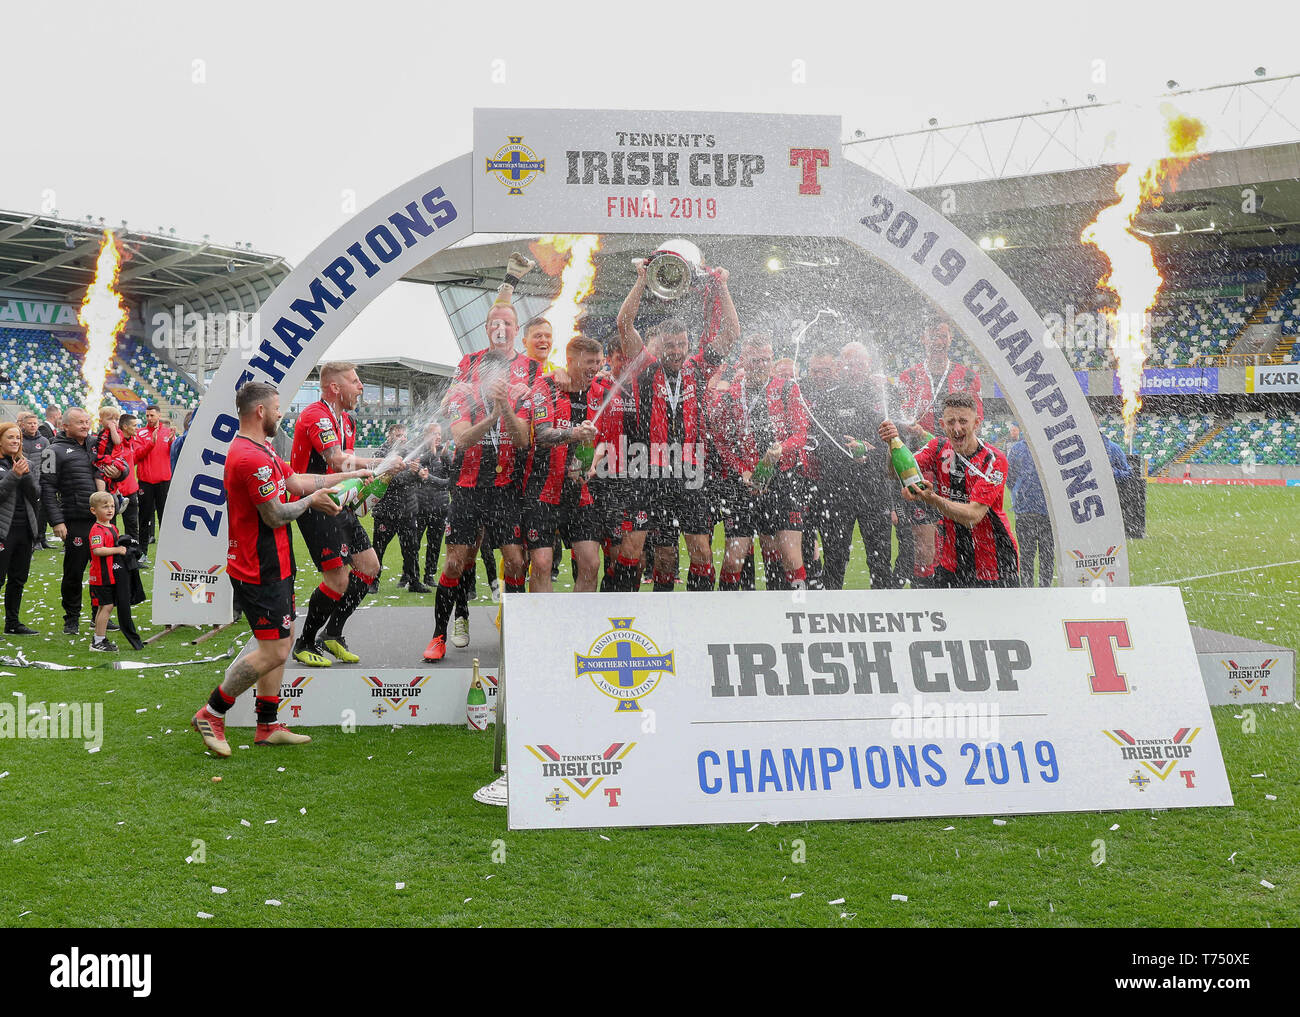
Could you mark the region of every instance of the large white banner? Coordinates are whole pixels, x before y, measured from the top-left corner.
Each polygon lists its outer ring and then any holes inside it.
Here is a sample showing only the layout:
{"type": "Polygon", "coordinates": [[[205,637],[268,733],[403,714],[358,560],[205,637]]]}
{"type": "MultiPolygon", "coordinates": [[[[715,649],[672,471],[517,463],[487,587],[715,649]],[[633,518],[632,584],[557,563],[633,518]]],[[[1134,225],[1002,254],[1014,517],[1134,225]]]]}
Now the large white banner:
{"type": "Polygon", "coordinates": [[[1246,381],[1245,390],[1249,393],[1300,393],[1300,364],[1278,366],[1248,366],[1246,370],[1246,381]]]}
{"type": "Polygon", "coordinates": [[[1179,592],[1165,587],[1105,590],[905,591],[774,593],[555,595],[510,597],[503,619],[508,678],[509,824],[511,829],[1001,814],[1232,805],[1232,797],[1179,592]]]}
{"type": "Polygon", "coordinates": [[[475,227],[479,232],[724,234],[837,235],[843,231],[839,218],[843,161],[839,117],[699,112],[495,109],[477,109],[474,118],[474,185],[475,227]]]}

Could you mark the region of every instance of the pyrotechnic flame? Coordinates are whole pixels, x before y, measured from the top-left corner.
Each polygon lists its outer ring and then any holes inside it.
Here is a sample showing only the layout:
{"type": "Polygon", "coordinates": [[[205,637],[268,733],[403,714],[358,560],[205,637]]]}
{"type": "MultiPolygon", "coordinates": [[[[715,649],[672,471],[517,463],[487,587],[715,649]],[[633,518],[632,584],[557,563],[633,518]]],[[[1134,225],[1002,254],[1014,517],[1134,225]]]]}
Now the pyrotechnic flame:
{"type": "Polygon", "coordinates": [[[1159,131],[1150,110],[1138,110],[1119,135],[1120,149],[1129,162],[1114,185],[1118,201],[1102,210],[1081,235],[1081,240],[1098,248],[1111,267],[1098,283],[1116,294],[1117,306],[1105,312],[1110,324],[1110,343],[1121,388],[1126,442],[1131,443],[1141,402],[1139,391],[1149,341],[1148,312],[1155,305],[1163,280],[1155,264],[1148,241],[1130,231],[1134,220],[1144,203],[1157,207],[1162,200],[1162,187],[1167,184],[1172,190],[1181,171],[1188,165],[1206,128],[1201,121],[1181,115],[1165,102],[1158,111],[1164,117],[1164,131],[1159,131]]]}
{"type": "Polygon", "coordinates": [[[541,268],[549,275],[561,274],[561,290],[544,316],[552,323],[553,344],[547,363],[553,368],[565,364],[565,345],[579,333],[579,322],[583,312],[582,303],[594,290],[596,271],[594,257],[602,244],[599,235],[583,234],[579,235],[545,235],[530,244],[530,250],[541,268]]]}
{"type": "Polygon", "coordinates": [[[95,276],[84,297],[78,319],[85,331],[87,345],[81,373],[87,384],[85,408],[93,417],[101,408],[104,386],[115,349],[117,337],[127,322],[129,314],[127,306],[116,286],[121,265],[121,254],[112,231],[106,230],[97,260],[95,276]]]}

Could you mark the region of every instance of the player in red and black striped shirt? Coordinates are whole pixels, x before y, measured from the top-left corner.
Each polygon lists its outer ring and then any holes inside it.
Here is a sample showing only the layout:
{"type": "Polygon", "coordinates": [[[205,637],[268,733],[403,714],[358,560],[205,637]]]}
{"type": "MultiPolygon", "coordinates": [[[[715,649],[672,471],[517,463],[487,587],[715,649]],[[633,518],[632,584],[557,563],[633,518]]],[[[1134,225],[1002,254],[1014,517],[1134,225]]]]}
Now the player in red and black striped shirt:
{"type": "MultiPolygon", "coordinates": [[[[904,488],[905,499],[924,502],[942,517],[937,534],[935,585],[942,588],[969,587],[1019,587],[1018,547],[1003,509],[1007,459],[1000,450],[981,441],[977,435],[981,420],[973,395],[961,391],[943,396],[941,424],[946,437],[936,437],[916,454],[917,465],[931,485],[925,489],[904,488]]],[[[880,425],[879,434],[886,443],[899,435],[895,425],[887,420],[880,425]]]]}
{"type": "Polygon", "coordinates": [[[224,735],[224,716],[239,694],[256,685],[257,745],[299,744],[311,741],[309,737],[295,734],[277,720],[280,680],[290,652],[295,614],[292,536],[287,524],[309,510],[335,517],[341,510],[330,496],[328,488],[344,479],[370,476],[369,469],[330,474],[296,473],[268,446],[280,419],[279,394],[273,385],[251,381],[240,388],[235,398],[241,426],[227,451],[224,478],[227,495],[229,552],[227,570],[234,592],[235,608],[246,615],[255,637],[231,665],[220,685],[214,689],[207,704],[195,714],[192,724],[214,756],[228,757],[232,753],[224,735]],[[287,494],[302,499],[287,503],[287,494]]]}
{"type": "Polygon", "coordinates": [[[593,384],[602,359],[602,347],[596,340],[578,335],[566,345],[566,381],[561,383],[554,374],[542,376],[523,406],[533,426],[534,444],[525,467],[522,526],[531,561],[530,584],[531,592],[551,592],[553,548],[559,535],[572,550],[576,561],[575,593],[595,591],[601,522],[580,461],[574,455],[575,447],[593,443],[600,437],[594,421],[603,387],[593,384]]]}

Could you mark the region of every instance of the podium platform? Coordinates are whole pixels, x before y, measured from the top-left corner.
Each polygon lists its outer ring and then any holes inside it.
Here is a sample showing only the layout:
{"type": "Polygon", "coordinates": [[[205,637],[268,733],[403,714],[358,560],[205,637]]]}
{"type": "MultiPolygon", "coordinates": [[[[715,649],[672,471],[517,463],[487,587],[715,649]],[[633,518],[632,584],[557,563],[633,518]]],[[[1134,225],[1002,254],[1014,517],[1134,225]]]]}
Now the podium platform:
{"type": "MultiPolygon", "coordinates": [[[[448,644],[447,656],[437,664],[426,663],[421,658],[432,632],[432,604],[428,606],[361,607],[349,622],[346,633],[350,649],[363,659],[357,664],[307,668],[290,659],[281,688],[280,719],[294,727],[335,726],[350,723],[358,726],[460,724],[466,723],[466,699],[472,680],[472,660],[478,658],[491,719],[495,717],[498,670],[501,662],[500,635],[494,623],[497,607],[470,606],[470,645],[462,650],[448,644]]],[[[229,713],[227,722],[234,727],[251,727],[255,724],[252,696],[242,696],[229,713]]]]}
{"type": "Polygon", "coordinates": [[[1272,704],[1293,702],[1295,698],[1295,650],[1227,633],[1191,626],[1193,642],[1210,705],[1272,704]]]}

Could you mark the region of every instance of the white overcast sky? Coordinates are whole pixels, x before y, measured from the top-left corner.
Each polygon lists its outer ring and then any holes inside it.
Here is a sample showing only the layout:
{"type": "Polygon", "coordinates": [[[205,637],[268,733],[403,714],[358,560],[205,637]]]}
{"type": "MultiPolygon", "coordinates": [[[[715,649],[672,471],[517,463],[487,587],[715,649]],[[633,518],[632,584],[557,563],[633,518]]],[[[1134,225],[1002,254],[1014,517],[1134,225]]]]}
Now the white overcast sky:
{"type": "MultiPolygon", "coordinates": [[[[297,263],[345,219],[340,195],[351,188],[360,209],[410,177],[472,149],[472,110],[477,106],[712,110],[840,114],[846,136],[918,129],[932,116],[948,123],[1041,110],[1045,101],[1135,98],[1163,92],[1168,78],[1190,88],[1247,79],[1260,64],[1272,75],[1300,71],[1292,3],[1253,3],[1235,8],[1200,1],[1153,5],[1095,0],[1073,4],[1001,3],[656,3],[291,2],[224,0],[218,3],[76,2],[7,4],[4,11],[0,87],[7,108],[0,160],[0,208],[38,210],[49,188],[63,217],[99,216],[139,228],[175,227],[180,237],[246,242],[297,263]],[[791,82],[794,60],[805,61],[806,84],[791,82]],[[1105,82],[1092,81],[1095,60],[1105,61],[1105,82]],[[504,84],[492,80],[496,60],[504,61],[504,84]],[[195,61],[203,61],[204,82],[193,82],[195,61]]],[[[334,352],[345,355],[409,355],[444,361],[458,357],[432,289],[401,283],[376,300],[341,338],[334,352]]]]}

